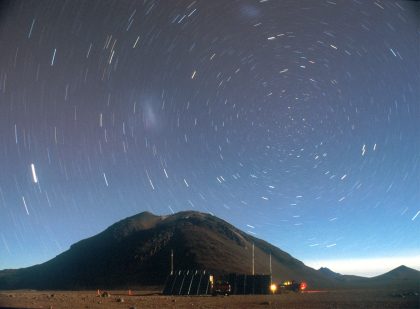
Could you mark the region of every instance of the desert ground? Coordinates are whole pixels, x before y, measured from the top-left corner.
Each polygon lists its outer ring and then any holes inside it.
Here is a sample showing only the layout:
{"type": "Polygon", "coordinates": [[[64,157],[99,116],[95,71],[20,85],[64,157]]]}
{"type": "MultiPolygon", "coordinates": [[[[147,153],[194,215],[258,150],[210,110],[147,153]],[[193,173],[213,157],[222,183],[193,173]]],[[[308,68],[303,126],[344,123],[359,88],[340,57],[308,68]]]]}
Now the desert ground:
{"type": "Polygon", "coordinates": [[[128,291],[107,291],[107,297],[97,295],[99,291],[39,291],[23,290],[21,291],[0,291],[0,308],[132,308],[251,308],[382,308],[420,308],[420,300],[418,292],[412,291],[380,290],[335,290],[307,293],[286,293],[274,295],[254,295],[208,296],[164,296],[155,291],[131,291],[131,296],[128,291]]]}

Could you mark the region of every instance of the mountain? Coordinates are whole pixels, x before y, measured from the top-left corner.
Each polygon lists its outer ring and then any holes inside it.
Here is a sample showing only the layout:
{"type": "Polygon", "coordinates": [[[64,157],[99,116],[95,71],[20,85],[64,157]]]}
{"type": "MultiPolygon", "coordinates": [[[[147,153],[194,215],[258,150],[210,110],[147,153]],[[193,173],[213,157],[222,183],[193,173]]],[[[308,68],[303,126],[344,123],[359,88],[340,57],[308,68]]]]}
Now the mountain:
{"type": "Polygon", "coordinates": [[[359,276],[351,275],[343,275],[339,273],[335,272],[330,269],[325,267],[321,267],[318,271],[320,272],[327,277],[334,280],[339,283],[346,283],[343,287],[347,287],[349,283],[356,282],[360,283],[363,282],[367,282],[368,278],[359,276]]]}
{"type": "Polygon", "coordinates": [[[399,282],[397,278],[417,278],[418,272],[406,268],[402,268],[372,279],[352,276],[343,276],[328,270],[315,270],[307,266],[287,253],[261,239],[256,238],[236,228],[230,224],[212,215],[198,212],[188,211],[168,216],[157,216],[148,212],[144,212],[117,222],[99,234],[73,244],[70,249],[44,263],[26,268],[0,271],[0,290],[13,289],[67,289],[71,290],[94,289],[132,288],[147,285],[163,285],[171,267],[170,258],[172,250],[174,254],[174,270],[206,270],[214,274],[237,273],[252,274],[252,248],[254,244],[255,274],[270,274],[269,262],[271,254],[273,281],[278,282],[286,280],[306,281],[311,289],[344,287],[349,286],[349,280],[353,283],[382,285],[387,282],[399,282]],[[359,278],[355,281],[347,278],[351,277],[359,278]]]}
{"type": "Polygon", "coordinates": [[[377,280],[383,281],[384,280],[419,280],[420,278],[420,272],[411,268],[404,266],[406,265],[402,265],[386,273],[372,278],[372,279],[377,280]]]}
{"type": "Polygon", "coordinates": [[[419,271],[402,265],[384,274],[375,277],[369,278],[370,284],[376,286],[392,286],[409,287],[413,286],[420,290],[420,271],[419,271]]]}
{"type": "Polygon", "coordinates": [[[414,269],[402,265],[384,274],[375,277],[369,278],[351,275],[342,275],[324,267],[320,268],[318,271],[322,273],[327,277],[336,281],[339,288],[394,288],[411,289],[411,288],[419,290],[420,288],[420,272],[414,269]]]}
{"type": "Polygon", "coordinates": [[[342,275],[339,273],[334,272],[330,269],[326,267],[321,267],[318,271],[328,277],[331,278],[335,279],[342,278],[343,275],[342,275]]]}
{"type": "Polygon", "coordinates": [[[269,256],[271,252],[273,280],[304,280],[313,286],[321,287],[332,286],[334,282],[314,269],[308,267],[287,253],[260,239],[256,238],[241,231],[230,224],[212,215],[197,212],[187,211],[168,216],[157,216],[148,212],[144,212],[117,222],[101,233],[72,245],[69,250],[42,264],[15,270],[5,270],[0,272],[0,289],[84,289],[113,288],[144,285],[162,285],[170,271],[170,259],[171,249],[174,253],[174,269],[205,269],[215,274],[229,273],[233,272],[247,274],[252,273],[252,246],[255,245],[255,274],[269,274],[269,256]]]}

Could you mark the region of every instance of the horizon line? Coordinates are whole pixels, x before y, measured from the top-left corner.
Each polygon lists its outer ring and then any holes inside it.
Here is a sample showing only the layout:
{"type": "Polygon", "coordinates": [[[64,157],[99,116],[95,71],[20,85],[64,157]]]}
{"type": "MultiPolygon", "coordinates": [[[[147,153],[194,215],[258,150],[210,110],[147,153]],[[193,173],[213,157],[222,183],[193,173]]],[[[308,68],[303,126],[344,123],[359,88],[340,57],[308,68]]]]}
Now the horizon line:
{"type": "Polygon", "coordinates": [[[304,264],[317,270],[322,267],[326,267],[335,272],[344,275],[355,275],[369,278],[381,275],[401,266],[405,266],[420,271],[420,254],[413,255],[405,256],[381,257],[359,258],[323,259],[306,260],[304,264]]]}

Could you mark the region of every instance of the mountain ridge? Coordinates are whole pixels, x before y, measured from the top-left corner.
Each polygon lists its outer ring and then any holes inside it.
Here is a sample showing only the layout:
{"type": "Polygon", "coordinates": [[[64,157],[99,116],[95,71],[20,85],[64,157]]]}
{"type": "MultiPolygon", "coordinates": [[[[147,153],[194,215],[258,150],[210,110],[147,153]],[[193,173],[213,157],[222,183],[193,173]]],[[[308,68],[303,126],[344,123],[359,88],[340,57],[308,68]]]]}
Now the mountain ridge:
{"type": "MultiPolygon", "coordinates": [[[[204,269],[215,274],[235,273],[252,274],[252,245],[255,249],[255,273],[270,274],[269,259],[271,254],[273,281],[277,282],[293,279],[299,281],[304,280],[313,288],[326,288],[344,286],[351,281],[345,276],[336,273],[316,270],[309,267],[289,254],[263,240],[246,233],[227,222],[210,214],[191,211],[184,211],[172,215],[158,216],[148,212],[143,212],[116,222],[98,234],[75,243],[67,250],[47,262],[22,269],[0,271],[0,289],[77,289],[122,288],[145,285],[162,285],[170,271],[170,255],[173,250],[175,269],[204,269]]],[[[389,276],[370,281],[378,282],[399,280],[389,276]]],[[[359,277],[359,281],[368,282],[366,278],[359,277]]]]}

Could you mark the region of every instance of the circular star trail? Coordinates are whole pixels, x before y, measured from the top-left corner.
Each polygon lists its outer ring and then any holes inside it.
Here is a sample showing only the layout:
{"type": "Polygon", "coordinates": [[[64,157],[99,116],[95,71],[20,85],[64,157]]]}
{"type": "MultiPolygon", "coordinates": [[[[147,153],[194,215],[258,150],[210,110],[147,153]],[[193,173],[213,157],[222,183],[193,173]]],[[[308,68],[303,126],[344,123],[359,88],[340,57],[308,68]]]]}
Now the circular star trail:
{"type": "Polygon", "coordinates": [[[3,1],[0,20],[0,269],[26,266],[45,261],[65,250],[73,243],[97,233],[116,221],[142,211],[165,214],[186,210],[193,210],[211,213],[258,237],[265,239],[305,262],[310,260],[418,255],[419,205],[419,100],[420,90],[418,4],[411,1],[273,1],[183,1],[49,1],[3,1]]]}

